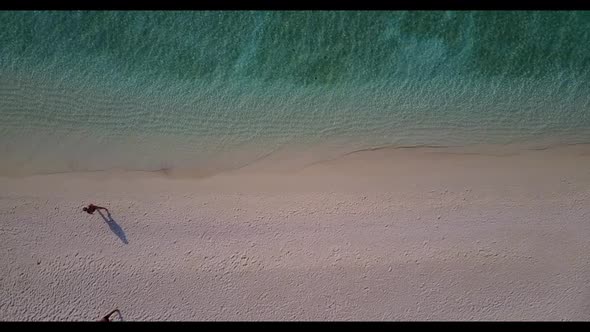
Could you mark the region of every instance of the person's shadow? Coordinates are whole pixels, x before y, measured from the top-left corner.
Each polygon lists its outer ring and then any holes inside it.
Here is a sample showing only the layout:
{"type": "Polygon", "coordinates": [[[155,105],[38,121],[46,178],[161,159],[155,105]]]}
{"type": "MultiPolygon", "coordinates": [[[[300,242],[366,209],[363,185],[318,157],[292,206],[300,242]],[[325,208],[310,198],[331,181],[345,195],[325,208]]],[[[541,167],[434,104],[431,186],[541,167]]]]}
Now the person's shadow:
{"type": "Polygon", "coordinates": [[[128,244],[128,241],[125,234],[123,230],[112,217],[110,213],[111,212],[107,212],[107,218],[100,210],[96,211],[98,212],[107,224],[112,232],[116,234],[124,244],[128,244]]]}

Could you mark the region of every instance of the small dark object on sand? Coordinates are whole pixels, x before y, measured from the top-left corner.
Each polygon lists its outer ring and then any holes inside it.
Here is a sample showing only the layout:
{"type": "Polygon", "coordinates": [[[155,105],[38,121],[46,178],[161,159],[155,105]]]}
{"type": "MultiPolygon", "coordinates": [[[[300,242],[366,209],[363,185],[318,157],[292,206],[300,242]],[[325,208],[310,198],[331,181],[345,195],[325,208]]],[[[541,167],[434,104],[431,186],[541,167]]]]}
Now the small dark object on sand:
{"type": "Polygon", "coordinates": [[[110,211],[106,208],[105,207],[97,206],[93,204],[89,204],[88,207],[84,207],[83,210],[89,214],[93,214],[96,210],[101,209],[105,210],[108,214],[109,212],[110,211]]]}
{"type": "Polygon", "coordinates": [[[110,319],[110,317],[113,313],[118,312],[120,316],[120,313],[118,309],[116,309],[112,311],[101,319],[100,318],[99,322],[111,322],[110,319]]]}

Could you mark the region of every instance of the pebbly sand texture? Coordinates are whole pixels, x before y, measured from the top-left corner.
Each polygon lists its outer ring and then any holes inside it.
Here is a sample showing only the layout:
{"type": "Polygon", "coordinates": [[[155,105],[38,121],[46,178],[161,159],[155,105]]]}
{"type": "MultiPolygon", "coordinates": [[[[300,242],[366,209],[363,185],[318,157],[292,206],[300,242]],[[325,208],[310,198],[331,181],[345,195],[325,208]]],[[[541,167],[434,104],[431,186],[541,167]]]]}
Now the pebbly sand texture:
{"type": "Polygon", "coordinates": [[[461,154],[435,149],[390,150],[360,152],[293,172],[244,170],[195,179],[173,174],[130,172],[71,173],[0,179],[0,320],[95,320],[117,307],[125,320],[590,320],[590,148],[578,146],[508,155],[461,154]],[[113,220],[85,214],[80,209],[90,202],[109,207],[113,220]]]}

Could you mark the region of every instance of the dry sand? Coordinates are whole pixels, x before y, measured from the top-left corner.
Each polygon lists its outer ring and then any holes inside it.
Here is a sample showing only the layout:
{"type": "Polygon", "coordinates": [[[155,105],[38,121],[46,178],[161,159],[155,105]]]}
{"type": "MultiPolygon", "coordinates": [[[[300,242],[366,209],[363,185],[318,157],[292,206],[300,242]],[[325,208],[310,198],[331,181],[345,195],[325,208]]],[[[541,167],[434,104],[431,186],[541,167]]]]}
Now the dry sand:
{"type": "Polygon", "coordinates": [[[255,168],[201,178],[138,172],[108,172],[59,174],[0,179],[0,320],[95,320],[117,307],[125,320],[590,320],[590,156],[588,147],[579,146],[509,155],[459,154],[438,149],[382,150],[356,153],[294,172],[272,172],[255,168]],[[80,209],[90,202],[109,207],[114,221],[106,222],[98,214],[88,215],[80,209]]]}

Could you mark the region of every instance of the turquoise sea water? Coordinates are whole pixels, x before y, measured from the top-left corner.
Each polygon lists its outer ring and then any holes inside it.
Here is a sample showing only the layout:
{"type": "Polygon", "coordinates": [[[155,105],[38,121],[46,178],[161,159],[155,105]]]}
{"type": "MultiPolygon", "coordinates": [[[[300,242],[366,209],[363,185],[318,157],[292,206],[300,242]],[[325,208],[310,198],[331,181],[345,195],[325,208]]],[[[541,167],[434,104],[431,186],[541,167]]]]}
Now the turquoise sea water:
{"type": "Polygon", "coordinates": [[[481,144],[511,144],[540,145],[590,143],[590,12],[365,12],[0,12],[0,174],[57,172],[112,169],[155,170],[166,168],[211,168],[228,169],[240,167],[290,148],[301,151],[324,145],[335,154],[381,146],[469,146],[481,144]]]}

